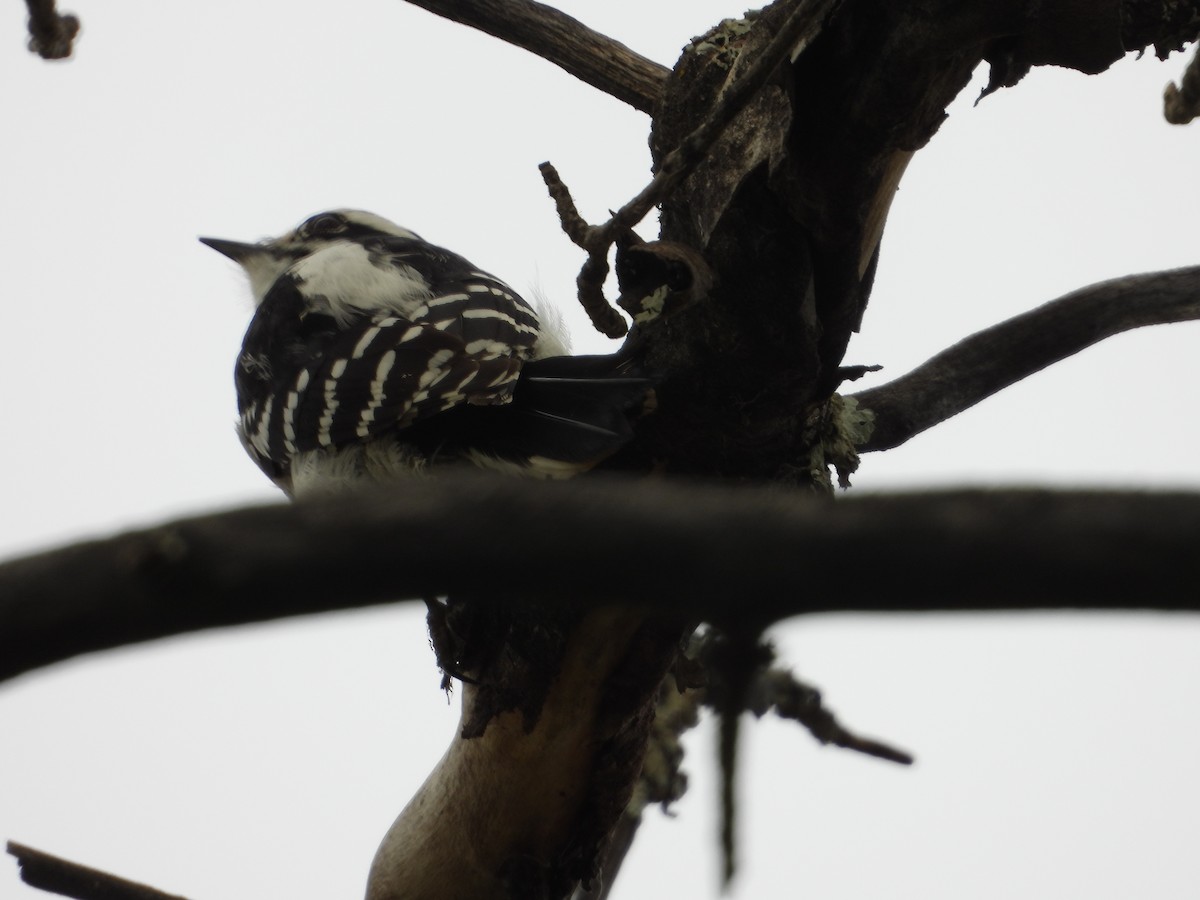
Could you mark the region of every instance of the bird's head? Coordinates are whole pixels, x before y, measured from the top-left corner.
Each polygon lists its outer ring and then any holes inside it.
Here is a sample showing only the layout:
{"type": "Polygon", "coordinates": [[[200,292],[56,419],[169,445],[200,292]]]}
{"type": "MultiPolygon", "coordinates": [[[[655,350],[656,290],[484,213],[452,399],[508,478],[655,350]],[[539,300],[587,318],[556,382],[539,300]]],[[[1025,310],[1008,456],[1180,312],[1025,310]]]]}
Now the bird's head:
{"type": "Polygon", "coordinates": [[[358,210],[341,209],[314,214],[296,228],[276,238],[250,243],[207,237],[198,238],[201,242],[238,263],[249,277],[254,302],[258,306],[278,278],[300,261],[340,242],[361,243],[371,238],[386,236],[420,240],[418,235],[378,215],[358,210]]]}

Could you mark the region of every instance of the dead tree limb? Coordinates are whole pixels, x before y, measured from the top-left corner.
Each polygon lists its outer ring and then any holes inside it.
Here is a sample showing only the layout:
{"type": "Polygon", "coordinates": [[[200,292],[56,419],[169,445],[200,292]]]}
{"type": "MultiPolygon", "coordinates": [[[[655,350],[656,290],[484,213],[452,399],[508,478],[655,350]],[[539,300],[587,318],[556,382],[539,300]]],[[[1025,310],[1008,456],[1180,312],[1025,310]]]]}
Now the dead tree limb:
{"type": "Polygon", "coordinates": [[[614,601],[721,622],[733,615],[765,624],[791,615],[821,612],[878,612],[1064,608],[1200,610],[1200,558],[1191,546],[1200,530],[1200,495],[987,490],[854,498],[829,504],[796,492],[596,478],[569,484],[528,483],[481,477],[417,482],[399,490],[245,509],[188,519],[12,561],[0,566],[0,677],[8,677],[83,653],[195,630],[455,592],[513,602],[531,599],[593,607],[614,601]],[[472,546],[473,565],[460,564],[463,544],[472,546]],[[526,576],[533,566],[542,574],[535,584],[526,576]]]}
{"type": "Polygon", "coordinates": [[[412,4],[443,17],[477,29],[529,51],[558,66],[577,78],[647,114],[651,114],[670,70],[638,54],[619,42],[591,29],[557,9],[529,0],[407,0],[412,4]]]}
{"type": "Polygon", "coordinates": [[[576,210],[568,189],[553,166],[547,162],[540,167],[551,196],[555,200],[563,230],[574,243],[589,254],[577,281],[581,303],[600,332],[612,338],[625,334],[625,324],[603,297],[602,286],[608,271],[606,256],[619,234],[637,225],[706,159],[714,144],[763,87],[776,69],[787,60],[793,61],[818,34],[841,0],[800,0],[791,9],[761,51],[750,56],[721,94],[705,118],[662,160],[650,182],[634,197],[619,209],[602,225],[589,227],[576,210]]]}
{"type": "Polygon", "coordinates": [[[167,893],[108,873],[72,862],[9,840],[6,852],[16,858],[23,881],[32,887],[55,894],[80,900],[187,900],[181,896],[167,893]]]}
{"type": "Polygon", "coordinates": [[[842,0],[800,0],[790,10],[787,16],[759,52],[746,59],[738,74],[721,93],[706,118],[664,157],[652,181],[636,196],[619,209],[612,217],[612,225],[633,227],[696,169],[735,118],[756,95],[776,69],[787,60],[794,62],[807,46],[820,34],[825,22],[840,4],[842,0]]]}
{"type": "Polygon", "coordinates": [[[1200,266],[1128,276],[1085,287],[970,336],[892,382],[851,395],[861,407],[875,413],[875,426],[869,441],[858,449],[863,452],[889,449],[967,409],[1008,386],[1103,339],[1140,327],[1200,319],[1200,266]]]}

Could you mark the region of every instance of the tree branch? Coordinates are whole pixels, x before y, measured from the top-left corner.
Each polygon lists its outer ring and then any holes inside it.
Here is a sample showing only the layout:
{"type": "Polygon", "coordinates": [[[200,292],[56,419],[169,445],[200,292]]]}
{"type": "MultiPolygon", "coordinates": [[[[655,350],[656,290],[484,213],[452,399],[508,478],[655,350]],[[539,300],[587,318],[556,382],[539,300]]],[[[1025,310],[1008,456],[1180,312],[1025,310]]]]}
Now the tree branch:
{"type": "Polygon", "coordinates": [[[609,272],[607,257],[614,238],[611,229],[606,231],[588,224],[579,213],[569,190],[552,164],[547,161],[539,164],[539,170],[555,204],[561,227],[571,241],[588,254],[576,280],[578,298],[594,327],[605,336],[616,339],[624,336],[628,330],[626,322],[604,296],[603,286],[609,272]]]}
{"type": "Polygon", "coordinates": [[[716,141],[786,59],[794,60],[820,33],[826,21],[840,4],[841,0],[797,0],[787,18],[761,51],[748,60],[736,78],[721,94],[707,117],[665,157],[651,182],[613,215],[612,224],[632,228],[684,180],[706,156],[716,141]]]}
{"type": "Polygon", "coordinates": [[[619,42],[587,27],[577,20],[549,6],[529,0],[407,0],[412,4],[443,17],[477,29],[527,50],[562,68],[579,79],[647,114],[651,114],[669,72],[666,68],[638,54],[619,42]]]}
{"type": "Polygon", "coordinates": [[[772,710],[781,718],[795,721],[806,728],[817,741],[903,765],[910,765],[915,761],[911,754],[878,740],[861,737],[842,725],[834,714],[825,706],[820,691],[797,679],[788,669],[772,668],[758,674],[751,685],[747,700],[747,708],[759,719],[772,710]]]}
{"type": "Polygon", "coordinates": [[[23,881],[32,887],[52,893],[81,900],[186,900],[181,896],[171,894],[57,857],[10,840],[7,844],[7,852],[16,858],[23,881]]]}
{"type": "Polygon", "coordinates": [[[598,606],[617,598],[648,609],[675,610],[720,624],[731,618],[764,623],[805,612],[881,612],[1056,608],[1200,610],[1200,555],[1194,553],[1194,536],[1200,532],[1200,495],[1029,491],[974,491],[852,498],[832,505],[796,492],[598,478],[551,485],[479,476],[412,482],[397,489],[231,511],[80,544],[0,565],[0,679],[88,652],[184,632],[445,593],[598,606]],[[469,546],[473,565],[462,566],[463,548],[469,546]]]}
{"type": "Polygon", "coordinates": [[[875,414],[874,432],[858,452],[890,449],[965,410],[1006,387],[1101,340],[1138,327],[1200,319],[1200,266],[1124,277],[1086,287],[968,337],[924,363],[915,370],[887,384],[851,395],[861,407],[875,414]]]}

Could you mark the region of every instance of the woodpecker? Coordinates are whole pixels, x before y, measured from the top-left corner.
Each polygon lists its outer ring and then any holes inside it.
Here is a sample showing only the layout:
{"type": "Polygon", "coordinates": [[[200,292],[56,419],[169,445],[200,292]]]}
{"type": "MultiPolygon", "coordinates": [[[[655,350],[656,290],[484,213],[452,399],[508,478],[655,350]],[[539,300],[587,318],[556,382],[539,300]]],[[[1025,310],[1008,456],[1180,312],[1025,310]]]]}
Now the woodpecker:
{"type": "Polygon", "coordinates": [[[387,480],[445,464],[463,463],[543,478],[567,477],[588,469],[617,450],[631,435],[630,422],[647,394],[648,382],[617,356],[567,356],[565,342],[525,300],[503,282],[464,259],[377,215],[357,210],[336,210],[315,215],[282,236],[253,244],[205,237],[200,241],[240,264],[248,278],[256,309],[235,367],[239,436],[249,455],[278,486],[291,496],[372,479],[387,480]]]}

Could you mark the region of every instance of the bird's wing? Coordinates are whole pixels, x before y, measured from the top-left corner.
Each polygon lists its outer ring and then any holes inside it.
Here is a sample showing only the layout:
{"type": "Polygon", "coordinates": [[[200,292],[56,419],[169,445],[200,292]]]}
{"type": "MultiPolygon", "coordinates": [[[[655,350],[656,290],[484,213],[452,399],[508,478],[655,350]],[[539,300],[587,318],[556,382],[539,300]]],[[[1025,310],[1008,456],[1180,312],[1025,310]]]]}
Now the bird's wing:
{"type": "MultiPolygon", "coordinates": [[[[323,353],[288,373],[273,372],[272,386],[242,411],[242,432],[253,454],[284,468],[295,454],[327,447],[338,447],[386,434],[462,404],[492,404],[508,402],[525,357],[491,348],[492,336],[473,337],[469,343],[449,328],[439,328],[437,322],[416,322],[382,314],[339,330],[337,338],[323,353]]],[[[480,330],[468,320],[465,327],[455,328],[473,336],[480,330]]]]}
{"type": "Polygon", "coordinates": [[[473,266],[469,261],[453,252],[426,244],[416,247],[411,240],[391,238],[378,244],[376,251],[386,258],[391,267],[414,269],[430,286],[431,296],[412,316],[414,321],[429,322],[450,333],[460,334],[470,353],[531,355],[540,331],[538,318],[528,303],[498,278],[473,266]]]}

